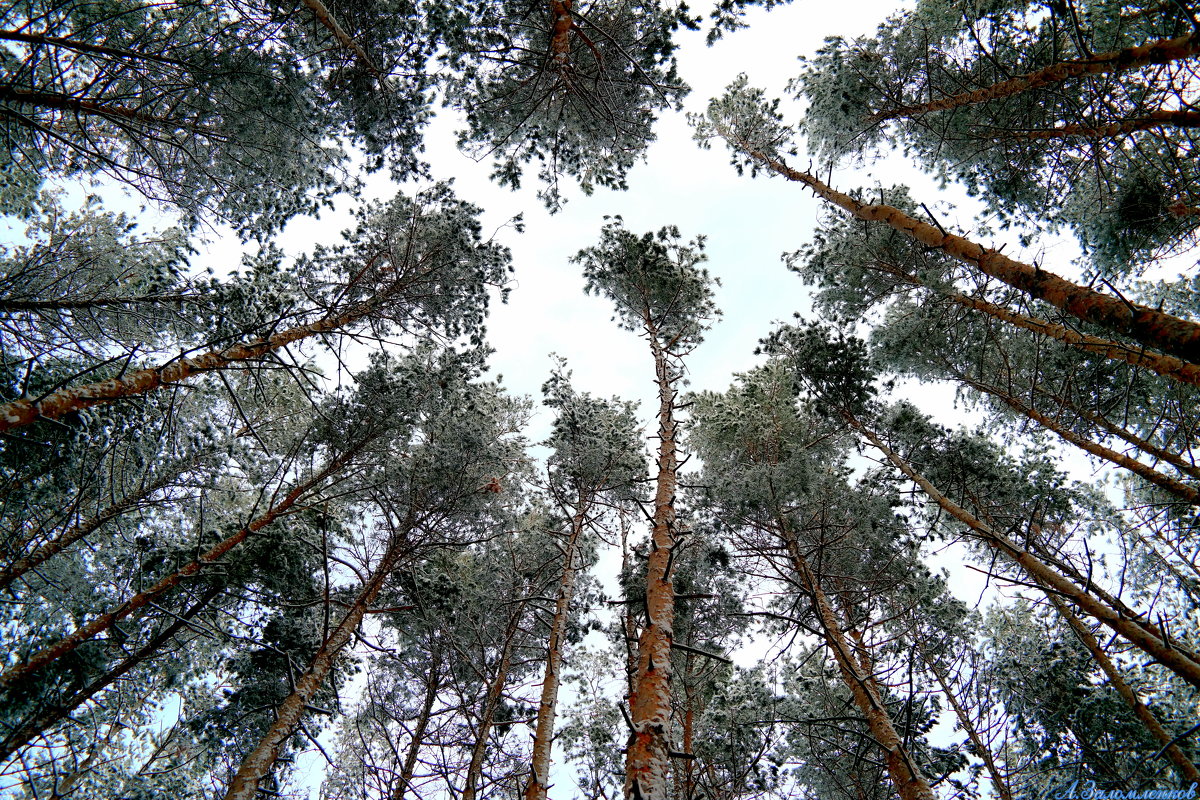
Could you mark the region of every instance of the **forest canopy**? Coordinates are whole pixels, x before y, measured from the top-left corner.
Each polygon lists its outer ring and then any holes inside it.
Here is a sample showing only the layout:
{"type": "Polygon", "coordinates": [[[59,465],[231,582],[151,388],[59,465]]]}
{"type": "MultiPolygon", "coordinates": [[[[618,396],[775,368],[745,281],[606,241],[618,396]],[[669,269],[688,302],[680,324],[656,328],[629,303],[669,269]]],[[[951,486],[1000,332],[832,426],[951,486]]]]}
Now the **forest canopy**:
{"type": "Polygon", "coordinates": [[[655,0],[162,0],[20,0],[0,9],[0,589],[0,798],[148,799],[911,800],[1194,797],[1200,786],[1200,195],[1194,148],[1200,124],[1200,16],[1180,0],[913,0],[874,19],[832,21],[780,0],[727,0],[696,7],[655,0]],[[704,97],[700,60],[774,25],[776,36],[704,97]],[[529,263],[528,239],[559,247],[548,265],[602,316],[578,316],[529,263]],[[532,360],[490,327],[511,300],[538,347],[532,360]],[[728,250],[771,226],[773,283],[756,283],[755,249],[728,250]],[[783,20],[812,20],[814,47],[798,47],[783,20]],[[591,357],[549,356],[586,340],[591,357]],[[472,180],[476,163],[505,194],[472,180]],[[465,158],[445,169],[450,141],[465,158]]]}

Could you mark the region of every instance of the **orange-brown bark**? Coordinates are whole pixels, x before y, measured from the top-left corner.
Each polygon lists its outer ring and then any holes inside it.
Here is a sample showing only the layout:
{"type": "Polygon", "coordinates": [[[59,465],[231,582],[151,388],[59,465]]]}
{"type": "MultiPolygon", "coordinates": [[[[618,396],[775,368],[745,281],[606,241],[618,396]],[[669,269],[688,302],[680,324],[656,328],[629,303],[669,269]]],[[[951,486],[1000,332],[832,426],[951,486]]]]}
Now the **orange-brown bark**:
{"type": "Polygon", "coordinates": [[[864,718],[872,735],[884,751],[889,776],[902,800],[934,800],[934,795],[928,781],[910,757],[883,704],[864,645],[856,654],[816,574],[811,568],[798,540],[786,519],[780,516],[778,520],[779,530],[799,583],[811,598],[826,646],[834,658],[842,678],[864,718]]]}
{"type": "Polygon", "coordinates": [[[650,340],[655,360],[660,405],[658,469],[651,545],[646,574],[646,610],[648,621],[638,640],[637,676],[630,700],[630,712],[633,729],[626,757],[625,797],[629,800],[669,800],[669,737],[671,717],[671,649],[674,619],[674,592],[672,578],[672,556],[676,541],[675,533],[676,515],[674,504],[677,478],[676,423],[673,414],[675,395],[669,357],[657,340],[655,331],[650,331],[650,340]]]}
{"type": "Polygon", "coordinates": [[[572,519],[570,532],[565,547],[563,572],[547,645],[547,657],[533,744],[530,775],[524,794],[525,800],[546,800],[549,784],[549,769],[563,656],[562,649],[574,594],[577,566],[574,562],[580,537],[583,531],[589,502],[580,496],[576,513],[572,519]]]}
{"type": "Polygon", "coordinates": [[[1097,587],[1084,588],[1050,565],[950,500],[912,466],[851,415],[843,412],[846,421],[875,447],[903,474],[919,486],[925,494],[947,513],[970,528],[985,545],[1019,565],[1037,583],[1063,596],[1192,685],[1200,689],[1200,660],[1177,640],[1152,623],[1139,619],[1122,605],[1117,604],[1097,587]]]}
{"type": "Polygon", "coordinates": [[[358,61],[371,73],[377,77],[386,87],[386,74],[370,57],[359,43],[347,33],[321,0],[301,0],[304,6],[310,10],[319,23],[327,29],[341,46],[353,54],[358,61]]]}
{"type": "Polygon", "coordinates": [[[951,375],[961,383],[978,391],[997,398],[1006,405],[1070,443],[1091,454],[1108,461],[1133,473],[1184,501],[1193,505],[1200,505],[1200,490],[1183,482],[1125,454],[1092,441],[1027,405],[1011,394],[999,388],[972,379],[952,369],[951,375]]]}
{"type": "Polygon", "coordinates": [[[103,509],[97,514],[69,528],[57,537],[44,543],[30,554],[17,559],[0,571],[0,589],[4,588],[23,575],[87,536],[105,524],[139,505],[156,492],[169,484],[178,476],[178,472],[172,472],[153,482],[146,484],[103,509]]]}
{"type": "Polygon", "coordinates": [[[115,400],[144,394],[163,386],[173,385],[193,376],[215,371],[263,357],[290,344],[306,338],[340,329],[373,313],[400,286],[396,285],[365,302],[357,304],[342,314],[327,316],[315,322],[284,330],[265,338],[237,344],[222,350],[209,352],[193,357],[176,359],[164,365],[134,371],[121,377],[52,392],[38,401],[19,400],[0,405],[0,432],[28,425],[40,418],[56,419],[66,414],[115,400]]]}
{"type": "Polygon", "coordinates": [[[934,676],[955,713],[961,726],[974,746],[976,753],[983,761],[995,791],[1001,800],[1013,800],[1013,795],[1008,782],[1001,773],[989,748],[984,741],[966,710],[961,704],[944,673],[938,666],[933,659],[929,657],[919,643],[915,643],[917,651],[926,665],[934,676]]]}
{"type": "Polygon", "coordinates": [[[1088,138],[1093,139],[1110,138],[1148,129],[1162,127],[1193,128],[1200,127],[1200,113],[1183,110],[1159,110],[1141,117],[1098,125],[1070,124],[1048,129],[1018,130],[1013,131],[999,130],[991,134],[992,138],[1004,138],[1042,140],[1073,138],[1088,138]]]}
{"type": "Polygon", "coordinates": [[[1075,77],[1093,74],[1114,74],[1153,64],[1164,64],[1191,57],[1200,52],[1200,35],[1188,35],[1094,55],[1083,59],[1056,63],[1030,73],[999,82],[990,86],[928,102],[879,111],[865,118],[868,124],[904,117],[913,117],[1007,97],[1026,91],[1062,82],[1075,77]]]}
{"type": "Polygon", "coordinates": [[[914,218],[897,208],[883,204],[866,204],[831,188],[812,175],[791,168],[778,159],[753,148],[742,140],[739,145],[749,155],[784,177],[803,184],[820,197],[861,219],[883,223],[923,244],[937,249],[1037,299],[1043,300],[1071,315],[1128,336],[1146,345],[1195,364],[1200,364],[1200,324],[1170,315],[1149,307],[1129,302],[1067,281],[1055,274],[1007,257],[1003,254],[914,218]]]}
{"type": "Polygon", "coordinates": [[[522,600],[509,620],[496,673],[489,686],[481,711],[470,761],[464,779],[464,786],[459,800],[474,800],[479,790],[479,780],[482,773],[489,735],[493,724],[496,710],[503,695],[503,691],[511,669],[513,648],[527,601],[522,600]]]}
{"type": "Polygon", "coordinates": [[[0,689],[6,689],[16,682],[30,675],[81,645],[152,602],[203,568],[215,562],[251,535],[265,528],[285,513],[310,491],[343,467],[359,448],[354,448],[332,461],[316,475],[293,488],[282,500],[272,506],[269,510],[236,533],[217,544],[187,565],[160,579],[149,588],[136,594],[114,610],[99,616],[53,644],[43,648],[22,663],[16,664],[0,675],[0,689]]]}
{"type": "Polygon", "coordinates": [[[574,27],[574,23],[571,11],[572,0],[550,0],[549,5],[552,18],[552,25],[550,45],[550,50],[553,59],[561,70],[569,66],[570,46],[570,33],[574,27]]]}
{"type": "Polygon", "coordinates": [[[10,85],[1,85],[0,90],[0,101],[22,104],[99,117],[131,120],[169,129],[184,129],[201,133],[212,138],[225,139],[226,135],[219,131],[184,120],[156,115],[133,108],[103,103],[93,99],[71,97],[63,94],[27,90],[10,85]]]}
{"type": "Polygon", "coordinates": [[[441,670],[442,666],[440,647],[434,641],[430,670],[426,676],[425,691],[422,707],[412,731],[411,738],[396,786],[391,796],[391,800],[404,800],[411,788],[419,754],[438,694],[442,684],[441,670]]]}
{"type": "Polygon", "coordinates": [[[1143,703],[1126,681],[1103,649],[1091,630],[1052,591],[1046,594],[1060,615],[1066,620],[1108,678],[1109,682],[1152,735],[1163,745],[1163,751],[1178,771],[1183,781],[1200,784],[1200,771],[1175,744],[1175,739],[1166,731],[1150,709],[1143,703]]]}
{"type": "Polygon", "coordinates": [[[913,285],[926,287],[960,306],[979,311],[1020,328],[1053,338],[1077,349],[1148,370],[1179,381],[1200,386],[1200,366],[1186,362],[1181,359],[1110,339],[1083,334],[1053,322],[1015,312],[1005,307],[970,295],[930,287],[917,276],[895,265],[881,265],[882,269],[913,285]]]}
{"type": "Polygon", "coordinates": [[[395,566],[408,551],[408,542],[405,536],[395,534],[380,562],[338,625],[334,628],[313,657],[306,672],[295,681],[293,692],[277,707],[275,719],[254,750],[244,760],[230,784],[224,800],[253,800],[258,794],[259,783],[269,772],[300,724],[305,711],[332,669],[340,652],[349,642],[395,566]]]}

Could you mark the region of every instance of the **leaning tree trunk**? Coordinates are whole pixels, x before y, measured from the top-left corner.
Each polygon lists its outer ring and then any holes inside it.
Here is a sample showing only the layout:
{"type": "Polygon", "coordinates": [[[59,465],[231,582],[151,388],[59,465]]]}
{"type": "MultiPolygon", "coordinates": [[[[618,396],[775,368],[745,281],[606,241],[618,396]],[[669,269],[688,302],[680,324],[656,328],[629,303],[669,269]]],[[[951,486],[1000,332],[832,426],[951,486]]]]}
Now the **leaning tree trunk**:
{"type": "Polygon", "coordinates": [[[256,747],[243,761],[228,790],[224,800],[254,800],[258,793],[260,782],[270,771],[302,720],[305,711],[331,671],[341,651],[350,641],[396,565],[409,550],[407,536],[394,534],[387,550],[340,622],[330,633],[313,657],[306,672],[295,680],[293,692],[277,706],[275,719],[256,747]]]}
{"type": "Polygon", "coordinates": [[[938,111],[943,111],[1011,96],[1030,90],[1062,82],[1075,77],[1094,74],[1113,74],[1128,71],[1152,64],[1165,64],[1197,55],[1200,51],[1200,34],[1188,35],[1094,55],[1081,59],[1056,63],[1030,73],[1014,77],[983,88],[923,103],[882,110],[868,116],[865,121],[870,124],[903,117],[914,117],[938,111]]]}
{"type": "Polygon", "coordinates": [[[489,687],[482,707],[474,745],[465,778],[460,800],[475,800],[487,750],[487,742],[512,664],[512,652],[526,605],[527,600],[522,600],[511,617],[505,631],[505,638],[497,671],[489,687]]]}
{"type": "Polygon", "coordinates": [[[1043,585],[1046,591],[1059,593],[1193,686],[1200,688],[1200,661],[1180,643],[1156,625],[1136,619],[1125,607],[1116,608],[1111,598],[1096,596],[1102,592],[1096,587],[1084,588],[1061,572],[996,530],[944,495],[929,481],[850,414],[843,412],[848,423],[876,447],[903,474],[919,486],[927,496],[949,514],[972,530],[987,546],[1020,566],[1035,582],[1043,585]]]}
{"type": "Polygon", "coordinates": [[[1162,750],[1179,772],[1179,776],[1187,782],[1200,784],[1200,770],[1176,745],[1177,740],[1168,733],[1153,713],[1141,700],[1125,680],[1101,646],[1092,632],[1054,592],[1047,592],[1047,596],[1060,615],[1065,619],[1100,667],[1113,687],[1147,729],[1162,746],[1162,750]]]}
{"type": "Polygon", "coordinates": [[[1026,404],[1008,392],[1000,388],[974,380],[952,368],[948,368],[950,376],[958,382],[979,392],[994,397],[1013,410],[1086,452],[1137,475],[1148,482],[1191,505],[1200,505],[1200,490],[1127,455],[1090,440],[1026,404]]]}
{"type": "Polygon", "coordinates": [[[872,735],[883,750],[889,775],[902,800],[935,800],[935,796],[927,780],[913,760],[893,724],[880,695],[864,649],[856,660],[853,646],[848,642],[844,630],[825,593],[818,578],[811,568],[790,525],[783,516],[778,516],[780,534],[801,586],[811,597],[826,645],[834,657],[842,678],[864,718],[872,735]]]}
{"type": "Polygon", "coordinates": [[[314,336],[335,331],[364,318],[377,311],[403,286],[403,282],[398,281],[368,300],[357,304],[340,314],[331,314],[309,324],[292,327],[269,336],[191,357],[174,359],[166,364],[134,371],[117,378],[54,391],[37,400],[16,400],[0,405],[0,433],[28,425],[39,419],[56,419],[66,414],[116,400],[135,397],[165,386],[176,384],[190,377],[217,371],[264,357],[292,343],[314,336]]]}
{"type": "Polygon", "coordinates": [[[440,648],[436,640],[432,641],[430,670],[426,677],[425,692],[420,713],[413,728],[409,745],[398,779],[397,785],[391,796],[391,800],[404,800],[409,790],[413,788],[412,784],[420,751],[436,700],[442,685],[442,661],[440,648]]]}
{"type": "Polygon", "coordinates": [[[934,676],[956,715],[962,728],[966,732],[978,755],[983,762],[993,785],[994,790],[1001,800],[1013,800],[1013,794],[1007,780],[1003,777],[991,751],[978,731],[974,723],[954,692],[947,677],[937,665],[934,658],[927,654],[918,641],[914,643],[918,654],[934,676]]]}
{"type": "Polygon", "coordinates": [[[669,772],[670,749],[668,740],[671,718],[671,650],[674,616],[674,590],[672,580],[672,563],[675,545],[677,461],[676,443],[677,425],[674,418],[675,392],[668,354],[657,339],[657,331],[649,330],[649,337],[655,361],[659,398],[659,454],[652,536],[646,575],[646,605],[647,623],[638,640],[638,664],[634,690],[630,698],[632,733],[626,756],[625,797],[629,800],[668,800],[670,795],[669,772]]]}
{"type": "Polygon", "coordinates": [[[1070,282],[1037,266],[1024,263],[912,217],[898,208],[884,204],[866,204],[828,186],[813,175],[790,168],[780,160],[752,146],[745,140],[730,136],[729,141],[751,157],[786,178],[803,184],[821,198],[864,220],[883,223],[923,244],[936,249],[1036,299],[1040,299],[1081,320],[1107,328],[1194,364],[1200,364],[1200,324],[1093,290],[1070,282]]]}
{"type": "Polygon", "coordinates": [[[570,532],[565,548],[563,572],[547,645],[547,656],[531,760],[531,774],[524,793],[525,800],[546,800],[549,787],[549,773],[562,659],[562,648],[574,595],[577,567],[574,562],[590,503],[581,492],[577,511],[572,519],[570,532]]]}
{"type": "Polygon", "coordinates": [[[106,673],[66,700],[52,703],[8,733],[0,743],[0,763],[6,763],[8,758],[38,735],[69,716],[73,711],[158,652],[163,646],[182,630],[190,626],[190,620],[206,607],[223,589],[219,586],[213,586],[206,590],[195,603],[174,618],[172,623],[106,673]]]}
{"type": "Polygon", "coordinates": [[[990,138],[1003,138],[1033,140],[1048,140],[1074,138],[1097,139],[1116,137],[1139,131],[1162,127],[1191,128],[1200,127],[1200,113],[1183,110],[1158,110],[1139,117],[1114,122],[1089,124],[1083,123],[1068,124],[1048,129],[1001,131],[989,134],[990,138]]]}
{"type": "Polygon", "coordinates": [[[265,528],[287,512],[308,492],[341,469],[366,442],[360,442],[330,463],[314,476],[295,487],[285,498],[235,534],[222,541],[185,566],[162,578],[149,588],[131,597],[116,609],[94,619],[53,644],[43,648],[22,663],[14,665],[0,676],[0,690],[6,690],[16,682],[27,677],[88,641],[157,599],[203,568],[211,565],[251,535],[265,528]]]}
{"type": "Polygon", "coordinates": [[[1158,353],[1115,340],[1084,334],[1053,322],[1019,313],[1005,307],[974,296],[933,287],[908,270],[892,263],[882,267],[883,271],[912,285],[923,287],[946,299],[966,308],[976,310],[1020,328],[1055,339],[1081,351],[1149,370],[1165,377],[1194,385],[1200,386],[1200,367],[1173,356],[1158,353]]]}

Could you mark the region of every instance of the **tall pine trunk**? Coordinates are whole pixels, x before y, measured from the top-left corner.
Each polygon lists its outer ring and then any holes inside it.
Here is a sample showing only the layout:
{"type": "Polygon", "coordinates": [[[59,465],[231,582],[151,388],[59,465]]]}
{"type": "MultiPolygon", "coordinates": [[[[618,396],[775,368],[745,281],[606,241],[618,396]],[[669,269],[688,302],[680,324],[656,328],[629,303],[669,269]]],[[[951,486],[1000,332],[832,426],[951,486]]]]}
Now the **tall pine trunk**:
{"type": "Polygon", "coordinates": [[[646,605],[647,623],[638,640],[638,660],[634,691],[629,701],[633,730],[626,756],[625,797],[629,800],[668,800],[670,793],[669,775],[672,673],[671,656],[674,616],[674,591],[672,579],[672,562],[675,545],[677,461],[674,378],[667,353],[658,340],[656,331],[648,330],[655,362],[659,399],[659,448],[652,536],[646,575],[646,605]]]}
{"type": "Polygon", "coordinates": [[[565,547],[563,572],[547,645],[547,655],[531,759],[531,774],[524,793],[525,800],[546,800],[549,784],[549,772],[559,686],[561,681],[562,647],[573,600],[578,566],[574,563],[590,502],[581,494],[577,512],[572,519],[570,533],[565,547]]]}
{"type": "Polygon", "coordinates": [[[226,794],[225,800],[254,800],[258,794],[259,784],[268,774],[299,725],[306,710],[332,670],[341,651],[350,641],[393,570],[410,548],[406,535],[394,534],[387,550],[340,622],[330,633],[313,657],[306,672],[296,679],[293,692],[276,707],[275,719],[252,752],[245,757],[226,794]]]}

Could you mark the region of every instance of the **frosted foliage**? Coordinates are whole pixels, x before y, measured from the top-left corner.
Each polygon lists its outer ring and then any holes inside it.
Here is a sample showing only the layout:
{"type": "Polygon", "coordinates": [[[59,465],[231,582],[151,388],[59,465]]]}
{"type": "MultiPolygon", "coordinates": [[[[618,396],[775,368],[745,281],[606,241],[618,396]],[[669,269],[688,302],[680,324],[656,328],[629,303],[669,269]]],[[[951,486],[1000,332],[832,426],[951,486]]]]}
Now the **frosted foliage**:
{"type": "Polygon", "coordinates": [[[625,176],[654,139],[651,127],[658,110],[675,106],[685,90],[675,72],[671,34],[686,16],[651,0],[607,0],[555,3],[510,0],[475,4],[451,41],[447,59],[462,71],[446,84],[449,101],[466,112],[467,126],[460,136],[460,145],[479,159],[495,158],[494,176],[503,184],[519,186],[526,163],[538,161],[542,200],[553,210],[564,200],[558,186],[561,174],[575,178],[586,194],[598,186],[625,189],[625,176]]]}
{"type": "Polygon", "coordinates": [[[638,236],[626,230],[620,217],[616,217],[603,226],[600,244],[580,251],[573,261],[583,266],[587,292],[607,296],[616,305],[617,319],[625,329],[649,334],[668,350],[687,350],[701,342],[704,331],[719,313],[713,301],[712,286],[716,282],[700,264],[706,260],[703,236],[683,245],[678,229],[672,226],[638,236]]]}
{"type": "Polygon", "coordinates": [[[727,87],[723,95],[711,100],[704,115],[690,115],[690,121],[695,130],[694,138],[706,148],[714,138],[722,138],[730,148],[732,163],[740,173],[748,167],[754,175],[762,165],[750,154],[759,153],[769,156],[777,156],[793,152],[794,129],[786,124],[778,110],[780,100],[767,101],[764,91],[749,86],[747,77],[743,74],[727,87]]]}

